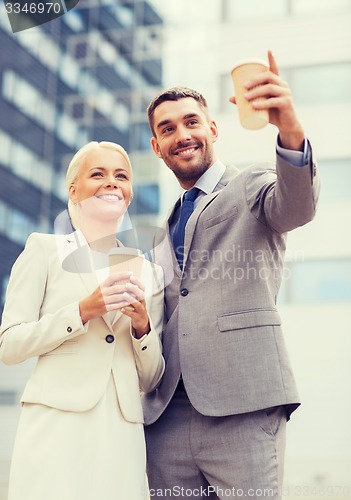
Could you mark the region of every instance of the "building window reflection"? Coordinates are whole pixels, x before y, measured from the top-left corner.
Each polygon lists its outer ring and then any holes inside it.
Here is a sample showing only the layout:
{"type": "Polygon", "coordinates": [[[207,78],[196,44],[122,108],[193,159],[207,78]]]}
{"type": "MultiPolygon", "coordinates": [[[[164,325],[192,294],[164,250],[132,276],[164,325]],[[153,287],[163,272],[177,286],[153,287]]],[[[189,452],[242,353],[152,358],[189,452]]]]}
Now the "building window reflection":
{"type": "Polygon", "coordinates": [[[35,221],[22,212],[7,205],[0,200],[0,217],[1,215],[0,231],[13,241],[21,245],[23,245],[30,233],[32,233],[35,229],[35,221]]]}
{"type": "Polygon", "coordinates": [[[40,187],[45,193],[51,190],[51,178],[52,168],[50,164],[40,158],[34,153],[19,142],[13,139],[7,134],[0,130],[0,163],[5,167],[10,170],[23,179],[37,187],[38,179],[40,179],[40,187]]]}

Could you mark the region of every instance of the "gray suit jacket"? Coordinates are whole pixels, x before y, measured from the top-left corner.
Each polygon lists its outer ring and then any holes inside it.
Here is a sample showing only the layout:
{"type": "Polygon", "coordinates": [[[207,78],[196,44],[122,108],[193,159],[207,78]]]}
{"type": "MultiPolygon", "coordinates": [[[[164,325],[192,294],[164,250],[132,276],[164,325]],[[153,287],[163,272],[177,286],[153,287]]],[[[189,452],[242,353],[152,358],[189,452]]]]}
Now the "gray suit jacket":
{"type": "MultiPolygon", "coordinates": [[[[155,259],[164,269],[168,283],[165,292],[166,317],[167,323],[163,333],[163,352],[166,363],[166,369],[162,382],[156,391],[143,396],[145,424],[150,424],[157,420],[171,400],[181,373],[190,402],[202,415],[221,416],[248,412],[279,405],[286,405],[288,415],[299,406],[299,398],[285,345],[281,327],[281,320],[276,308],[276,300],[281,281],[287,232],[310,221],[314,217],[319,188],[316,167],[312,160],[303,167],[295,167],[277,156],[277,165],[267,164],[254,165],[241,172],[236,169],[227,168],[214,192],[202,198],[188,222],[185,237],[185,262],[183,271],[180,270],[169,242],[169,230],[161,231],[155,250],[155,259]]],[[[167,220],[171,220],[176,204],[167,220]]]]}

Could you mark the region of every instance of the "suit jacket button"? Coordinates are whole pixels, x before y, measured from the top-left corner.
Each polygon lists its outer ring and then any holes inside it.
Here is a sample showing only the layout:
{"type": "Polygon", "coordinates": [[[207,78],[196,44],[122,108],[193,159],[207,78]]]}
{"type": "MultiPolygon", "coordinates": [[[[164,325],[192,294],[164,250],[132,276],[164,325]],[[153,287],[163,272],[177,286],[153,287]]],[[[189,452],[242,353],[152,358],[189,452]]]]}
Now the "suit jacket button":
{"type": "Polygon", "coordinates": [[[67,327],[67,332],[70,333],[72,332],[72,328],[71,327],[67,327]]]}
{"type": "Polygon", "coordinates": [[[183,288],[180,293],[182,294],[180,295],[184,297],[187,296],[189,292],[188,289],[184,288],[183,288]]]}
{"type": "Polygon", "coordinates": [[[109,335],[106,336],[105,339],[107,343],[113,343],[115,339],[115,337],[114,336],[109,334],[109,335]]]}
{"type": "Polygon", "coordinates": [[[147,346],[143,346],[141,350],[144,351],[147,349],[147,346]]]}

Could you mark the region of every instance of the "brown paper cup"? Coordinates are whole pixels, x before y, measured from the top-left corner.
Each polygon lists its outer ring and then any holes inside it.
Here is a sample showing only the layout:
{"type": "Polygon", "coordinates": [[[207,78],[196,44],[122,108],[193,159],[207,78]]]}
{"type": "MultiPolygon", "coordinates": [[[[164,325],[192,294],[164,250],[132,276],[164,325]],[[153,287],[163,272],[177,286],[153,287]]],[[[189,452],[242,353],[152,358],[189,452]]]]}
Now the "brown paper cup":
{"type": "Polygon", "coordinates": [[[140,280],[141,278],[143,264],[145,259],[143,255],[141,255],[139,250],[132,248],[125,247],[121,247],[112,250],[109,254],[109,265],[110,275],[119,272],[131,272],[136,278],[140,280]]]}
{"type": "MultiPolygon", "coordinates": [[[[237,63],[231,72],[231,76],[233,81],[237,105],[241,124],[244,128],[253,130],[262,128],[269,123],[269,117],[268,110],[255,110],[252,105],[244,96],[245,93],[249,91],[243,86],[254,76],[261,72],[267,71],[268,65],[263,61],[254,59],[252,60],[247,60],[237,63]]],[[[254,101],[262,100],[265,98],[260,98],[254,101]]]]}

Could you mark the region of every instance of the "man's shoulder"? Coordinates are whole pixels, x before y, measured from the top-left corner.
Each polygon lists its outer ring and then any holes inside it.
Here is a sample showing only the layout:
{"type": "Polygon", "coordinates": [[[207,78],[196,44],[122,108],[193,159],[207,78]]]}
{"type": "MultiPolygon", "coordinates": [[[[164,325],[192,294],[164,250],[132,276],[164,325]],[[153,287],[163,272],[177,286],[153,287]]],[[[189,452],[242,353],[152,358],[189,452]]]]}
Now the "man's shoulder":
{"type": "Polygon", "coordinates": [[[251,182],[255,180],[259,180],[264,181],[272,180],[276,178],[276,168],[273,162],[266,161],[264,162],[254,163],[240,169],[236,167],[228,166],[224,175],[222,179],[223,184],[237,184],[241,182],[245,185],[247,182],[251,182]]]}

